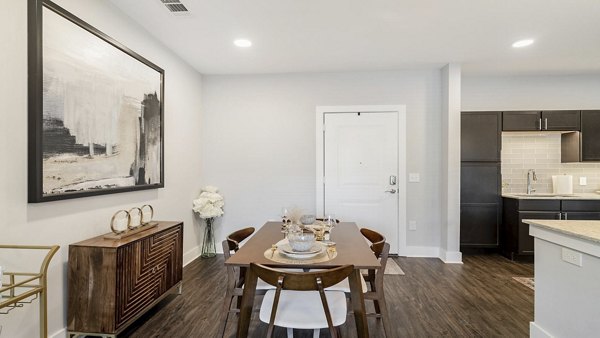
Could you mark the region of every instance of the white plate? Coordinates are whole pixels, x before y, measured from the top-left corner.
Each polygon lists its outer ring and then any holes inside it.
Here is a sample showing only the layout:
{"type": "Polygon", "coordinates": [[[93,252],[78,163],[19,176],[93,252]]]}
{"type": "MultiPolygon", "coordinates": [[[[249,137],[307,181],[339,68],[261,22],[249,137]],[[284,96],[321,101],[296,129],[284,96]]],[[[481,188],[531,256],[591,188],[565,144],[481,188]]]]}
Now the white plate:
{"type": "Polygon", "coordinates": [[[281,249],[283,248],[278,248],[281,254],[282,254],[291,258],[296,259],[307,259],[312,258],[321,254],[324,248],[321,246],[319,246],[319,251],[310,253],[288,252],[287,252],[281,249]]]}
{"type": "Polygon", "coordinates": [[[284,244],[280,246],[281,251],[288,254],[301,255],[307,255],[311,254],[320,253],[321,252],[323,248],[322,246],[318,244],[314,244],[309,250],[305,251],[297,251],[293,250],[291,246],[288,244],[284,244]]]}

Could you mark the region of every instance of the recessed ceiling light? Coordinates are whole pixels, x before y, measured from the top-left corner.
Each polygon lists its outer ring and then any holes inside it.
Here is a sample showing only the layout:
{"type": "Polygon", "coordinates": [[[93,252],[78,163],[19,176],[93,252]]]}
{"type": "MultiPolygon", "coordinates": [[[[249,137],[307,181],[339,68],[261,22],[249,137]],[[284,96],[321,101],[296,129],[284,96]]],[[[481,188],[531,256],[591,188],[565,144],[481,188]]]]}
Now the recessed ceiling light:
{"type": "Polygon", "coordinates": [[[238,39],[233,41],[234,45],[238,46],[239,47],[248,47],[252,46],[252,42],[250,40],[244,39],[238,39]]]}
{"type": "Polygon", "coordinates": [[[525,47],[530,45],[534,43],[534,40],[532,39],[525,39],[517,41],[512,44],[512,47],[517,48],[525,47]]]}

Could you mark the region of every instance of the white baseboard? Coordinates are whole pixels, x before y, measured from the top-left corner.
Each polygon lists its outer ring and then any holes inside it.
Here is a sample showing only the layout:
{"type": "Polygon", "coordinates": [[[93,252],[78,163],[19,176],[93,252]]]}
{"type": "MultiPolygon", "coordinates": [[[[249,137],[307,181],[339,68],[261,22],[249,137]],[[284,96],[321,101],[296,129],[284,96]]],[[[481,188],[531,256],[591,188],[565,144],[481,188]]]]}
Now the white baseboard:
{"type": "Polygon", "coordinates": [[[407,246],[405,252],[400,254],[401,256],[412,257],[440,258],[444,263],[451,264],[462,264],[462,253],[457,251],[458,252],[450,252],[445,250],[438,247],[418,246],[407,246]]]}
{"type": "Polygon", "coordinates": [[[66,328],[64,328],[58,331],[53,334],[50,335],[49,338],[66,338],[67,334],[67,332],[66,328]]]}
{"type": "Polygon", "coordinates": [[[439,258],[445,263],[450,264],[462,264],[462,253],[458,251],[447,251],[443,249],[440,249],[440,254],[439,258]]]}
{"type": "MultiPolygon", "coordinates": [[[[199,257],[200,257],[201,253],[201,245],[194,247],[186,252],[184,253],[183,257],[184,267],[199,257]]],[[[218,249],[216,250],[217,254],[222,254],[222,250],[218,249]]]]}
{"type": "Polygon", "coordinates": [[[184,253],[183,258],[183,265],[185,266],[192,262],[193,261],[201,255],[201,248],[200,246],[196,246],[184,253]]]}
{"type": "Polygon", "coordinates": [[[530,322],[530,338],[553,338],[553,336],[551,335],[542,328],[539,326],[534,322],[530,322]]]}
{"type": "Polygon", "coordinates": [[[440,251],[439,247],[414,246],[408,246],[406,247],[405,256],[408,257],[422,257],[435,258],[439,258],[440,251]]]}

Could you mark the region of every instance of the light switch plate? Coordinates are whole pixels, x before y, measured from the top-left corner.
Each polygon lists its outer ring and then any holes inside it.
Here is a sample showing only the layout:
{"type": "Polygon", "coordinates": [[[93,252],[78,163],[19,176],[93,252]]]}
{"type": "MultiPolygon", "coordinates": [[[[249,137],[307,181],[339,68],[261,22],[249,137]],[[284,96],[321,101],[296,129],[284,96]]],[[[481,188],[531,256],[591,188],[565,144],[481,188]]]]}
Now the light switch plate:
{"type": "Polygon", "coordinates": [[[580,177],[579,180],[579,185],[582,186],[586,186],[587,184],[587,177],[580,177]]]}
{"type": "Polygon", "coordinates": [[[418,173],[409,173],[409,182],[416,183],[420,182],[420,174],[418,173]]]}
{"type": "Polygon", "coordinates": [[[410,231],[416,231],[417,226],[417,222],[414,220],[409,220],[408,226],[410,231]]]}
{"type": "Polygon", "coordinates": [[[562,260],[568,263],[581,267],[582,265],[582,253],[566,248],[562,248],[562,260]]]}

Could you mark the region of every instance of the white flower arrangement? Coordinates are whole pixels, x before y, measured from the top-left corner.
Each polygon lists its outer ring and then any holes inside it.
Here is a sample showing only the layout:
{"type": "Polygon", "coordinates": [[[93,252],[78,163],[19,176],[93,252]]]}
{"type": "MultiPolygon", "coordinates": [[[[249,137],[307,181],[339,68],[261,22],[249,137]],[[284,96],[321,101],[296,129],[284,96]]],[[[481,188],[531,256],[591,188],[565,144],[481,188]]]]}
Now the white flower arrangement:
{"type": "Polygon", "coordinates": [[[223,209],[224,205],[224,201],[223,197],[218,192],[218,188],[213,186],[207,186],[202,189],[200,194],[197,199],[193,200],[193,211],[199,214],[200,217],[204,219],[210,219],[222,216],[224,213],[223,209]]]}

